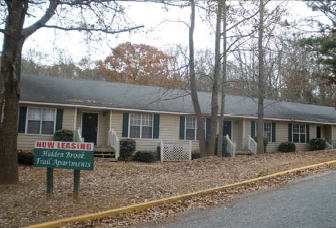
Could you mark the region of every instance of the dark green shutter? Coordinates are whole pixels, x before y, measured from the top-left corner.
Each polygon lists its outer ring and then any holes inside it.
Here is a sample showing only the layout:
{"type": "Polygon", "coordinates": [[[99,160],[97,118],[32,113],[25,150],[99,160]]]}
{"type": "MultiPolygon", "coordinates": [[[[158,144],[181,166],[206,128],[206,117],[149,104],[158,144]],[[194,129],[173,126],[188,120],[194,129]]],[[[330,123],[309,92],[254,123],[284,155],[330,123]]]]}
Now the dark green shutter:
{"type": "Polygon", "coordinates": [[[255,126],[256,128],[256,122],[255,121],[251,121],[251,136],[252,138],[256,136],[255,133],[256,131],[255,126]]]}
{"type": "Polygon", "coordinates": [[[127,113],[123,113],[123,118],[122,133],[122,137],[128,137],[128,130],[129,118],[129,114],[127,113]]]}
{"type": "Polygon", "coordinates": [[[292,142],[292,125],[290,122],[288,125],[288,141],[291,142],[292,142]]]}
{"type": "Polygon", "coordinates": [[[211,120],[211,118],[206,118],[206,133],[205,138],[207,139],[210,135],[211,120]]]}
{"type": "Polygon", "coordinates": [[[183,139],[182,140],[186,137],[184,137],[185,127],[185,116],[180,116],[180,130],[179,139],[183,139]]]}
{"type": "Polygon", "coordinates": [[[309,125],[306,125],[306,143],[309,143],[310,136],[309,135],[309,125]]]}
{"type": "Polygon", "coordinates": [[[154,125],[153,134],[153,138],[159,138],[159,131],[160,119],[160,115],[158,114],[154,114],[154,125]]]}
{"type": "Polygon", "coordinates": [[[62,129],[63,117],[63,109],[57,109],[56,120],[56,131],[60,130],[62,129]]]}
{"type": "Polygon", "coordinates": [[[274,122],[272,122],[272,142],[276,142],[276,123],[274,122]]]}
{"type": "Polygon", "coordinates": [[[25,133],[26,120],[27,108],[28,107],[22,107],[24,106],[20,107],[19,112],[19,119],[18,132],[21,133],[25,133]]]}

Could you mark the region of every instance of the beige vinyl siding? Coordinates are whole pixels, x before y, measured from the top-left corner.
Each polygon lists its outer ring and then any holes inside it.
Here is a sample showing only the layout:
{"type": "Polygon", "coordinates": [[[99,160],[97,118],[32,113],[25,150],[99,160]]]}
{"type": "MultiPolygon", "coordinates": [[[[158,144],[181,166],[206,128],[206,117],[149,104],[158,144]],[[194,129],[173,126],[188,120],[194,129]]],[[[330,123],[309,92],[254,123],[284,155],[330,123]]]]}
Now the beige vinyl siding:
{"type": "MultiPolygon", "coordinates": [[[[309,124],[309,140],[313,138],[316,138],[316,126],[319,126],[316,124],[309,124]]],[[[326,126],[321,126],[321,130],[322,136],[320,137],[325,138],[325,134],[324,130],[326,126]]],[[[310,141],[306,142],[309,143],[309,142],[310,141]]]]}
{"type": "Polygon", "coordinates": [[[18,150],[31,150],[33,149],[35,145],[35,141],[41,140],[42,141],[46,141],[53,140],[53,136],[39,135],[27,135],[24,133],[19,133],[18,135],[17,142],[17,146],[18,150]]]}
{"type": "MultiPolygon", "coordinates": [[[[35,141],[42,140],[53,140],[53,136],[51,135],[34,135],[22,133],[18,133],[17,144],[17,148],[20,150],[30,150],[34,148],[35,142],[35,141]]],[[[74,115],[74,108],[62,107],[64,108],[49,106],[33,105],[35,106],[28,106],[26,107],[46,108],[63,109],[63,114],[62,129],[67,129],[71,130],[73,129],[74,115]]]]}
{"type": "Polygon", "coordinates": [[[267,146],[267,152],[274,152],[278,151],[278,148],[281,143],[284,142],[288,141],[288,123],[286,122],[275,122],[276,124],[276,142],[269,142],[267,146]]]}
{"type": "Polygon", "coordinates": [[[251,136],[251,121],[255,121],[253,120],[247,119],[243,122],[245,122],[245,129],[244,136],[251,136]]]}
{"type": "MultiPolygon", "coordinates": [[[[267,147],[267,152],[274,152],[278,151],[278,146],[283,142],[287,142],[288,140],[288,124],[291,122],[276,122],[276,143],[270,143],[267,147]]],[[[296,151],[309,151],[309,141],[305,143],[295,143],[296,149],[296,151]]],[[[315,138],[316,136],[316,124],[309,124],[309,139],[315,138]]],[[[307,123],[293,122],[291,123],[294,124],[300,124],[307,125],[307,123]]]]}
{"type": "Polygon", "coordinates": [[[161,114],[160,117],[160,128],[159,137],[160,139],[171,140],[179,140],[180,124],[180,116],[178,115],[161,114]]]}
{"type": "Polygon", "coordinates": [[[332,144],[332,126],[330,125],[324,125],[322,129],[322,133],[323,132],[325,133],[321,136],[330,144],[332,144]]]}
{"type": "Polygon", "coordinates": [[[74,118],[75,108],[64,108],[63,111],[63,116],[62,129],[64,129],[73,130],[74,128],[74,118]]]}
{"type": "MultiPolygon", "coordinates": [[[[180,119],[180,115],[160,114],[159,139],[134,139],[136,142],[136,151],[142,151],[146,150],[151,151],[156,151],[159,144],[161,140],[173,140],[180,141],[179,138],[180,119]]],[[[120,139],[125,138],[122,135],[122,124],[123,112],[119,111],[112,111],[112,127],[117,134],[120,139]]],[[[198,150],[198,141],[192,141],[192,150],[198,150]]],[[[134,113],[132,112],[126,112],[129,113],[134,113]]],[[[183,141],[185,140],[180,140],[183,141]]]]}
{"type": "MultiPolygon", "coordinates": [[[[160,139],[136,139],[135,137],[136,145],[136,151],[156,151],[156,149],[159,143],[160,143],[160,139]]],[[[120,139],[124,138],[126,137],[122,137],[122,132],[123,116],[123,112],[117,111],[112,111],[112,123],[111,125],[114,130],[119,138],[120,139]]],[[[163,125],[162,124],[165,120],[164,115],[160,115],[160,130],[159,134],[161,139],[161,134],[163,134],[161,129],[163,125]]],[[[133,112],[126,112],[129,113],[135,113],[133,112]]]]}
{"type": "Polygon", "coordinates": [[[112,111],[112,122],[111,124],[112,128],[116,133],[119,138],[119,140],[122,136],[122,126],[123,112],[117,111],[112,111]]]}
{"type": "Polygon", "coordinates": [[[231,122],[231,131],[232,137],[231,141],[236,143],[237,149],[240,148],[242,148],[242,121],[237,119],[235,120],[230,120],[231,122]]]}
{"type": "Polygon", "coordinates": [[[82,111],[80,110],[78,110],[77,115],[76,125],[76,129],[78,129],[80,127],[81,129],[82,125],[82,111]]]}
{"type": "Polygon", "coordinates": [[[332,134],[331,138],[332,136],[332,141],[336,141],[336,125],[333,125],[331,131],[331,136],[332,134]]]}
{"type": "MultiPolygon", "coordinates": [[[[274,121],[270,121],[276,123],[276,142],[269,142],[266,149],[267,152],[277,152],[278,150],[279,145],[283,142],[287,142],[288,140],[288,124],[291,122],[274,121]]],[[[309,150],[309,143],[295,143],[296,147],[296,151],[305,151],[309,150]]],[[[251,121],[256,121],[254,120],[245,120],[245,136],[251,135],[251,121]]],[[[309,134],[310,138],[315,137],[316,135],[316,129],[314,124],[310,124],[309,129],[309,134]]],[[[303,123],[303,124],[307,125],[304,123],[303,123]]]]}

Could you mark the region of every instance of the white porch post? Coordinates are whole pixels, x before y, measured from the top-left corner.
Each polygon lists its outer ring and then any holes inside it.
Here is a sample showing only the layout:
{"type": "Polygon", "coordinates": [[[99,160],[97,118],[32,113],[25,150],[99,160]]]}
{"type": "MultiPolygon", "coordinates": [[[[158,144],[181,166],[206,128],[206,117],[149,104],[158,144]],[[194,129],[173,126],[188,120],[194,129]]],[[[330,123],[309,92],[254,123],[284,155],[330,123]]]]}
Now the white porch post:
{"type": "Polygon", "coordinates": [[[109,130],[113,129],[112,128],[112,110],[110,110],[109,117],[109,130]]]}
{"type": "Polygon", "coordinates": [[[333,130],[334,126],[332,124],[331,126],[331,141],[332,149],[334,149],[334,136],[333,132],[334,128],[333,130]]]}
{"type": "Polygon", "coordinates": [[[76,130],[77,118],[77,110],[78,112],[77,107],[75,107],[74,114],[74,121],[73,130],[75,131],[76,130]]]}

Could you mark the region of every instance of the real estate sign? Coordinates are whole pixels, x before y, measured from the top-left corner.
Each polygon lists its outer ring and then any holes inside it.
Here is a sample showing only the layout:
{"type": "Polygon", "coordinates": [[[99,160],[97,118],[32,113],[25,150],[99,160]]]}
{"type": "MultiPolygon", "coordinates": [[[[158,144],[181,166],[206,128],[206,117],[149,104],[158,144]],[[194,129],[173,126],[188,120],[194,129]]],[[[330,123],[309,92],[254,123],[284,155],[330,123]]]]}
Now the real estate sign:
{"type": "Polygon", "coordinates": [[[94,153],[93,151],[94,147],[93,143],[70,142],[50,141],[35,141],[34,158],[34,166],[38,167],[55,168],[67,169],[82,170],[93,170],[94,160],[94,153]]]}

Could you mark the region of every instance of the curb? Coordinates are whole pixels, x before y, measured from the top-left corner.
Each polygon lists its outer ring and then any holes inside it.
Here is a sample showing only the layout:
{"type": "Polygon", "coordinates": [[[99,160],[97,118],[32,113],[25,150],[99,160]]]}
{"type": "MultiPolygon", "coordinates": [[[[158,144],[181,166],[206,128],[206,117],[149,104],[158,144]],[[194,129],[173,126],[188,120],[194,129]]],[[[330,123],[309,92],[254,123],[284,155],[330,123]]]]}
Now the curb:
{"type": "Polygon", "coordinates": [[[157,200],[150,201],[138,204],[131,205],[120,208],[109,210],[101,212],[72,217],[53,221],[34,225],[24,227],[27,228],[54,228],[64,226],[70,223],[102,218],[111,216],[115,216],[121,214],[129,212],[141,211],[154,206],[165,203],[169,203],[174,202],[195,196],[205,195],[209,194],[226,189],[231,188],[272,178],[282,176],[288,174],[297,172],[329,165],[336,164],[336,160],[332,160],[334,161],[330,161],[302,167],[280,172],[269,175],[231,184],[208,189],[194,192],[170,197],[157,200]]]}

